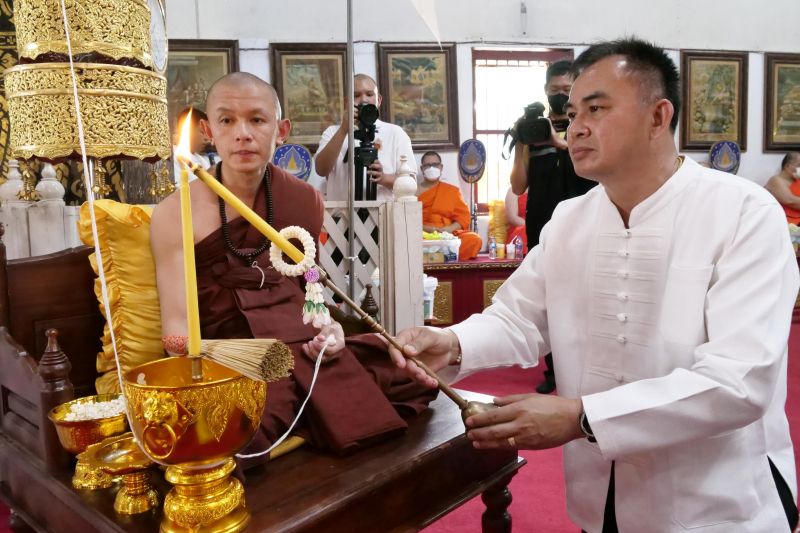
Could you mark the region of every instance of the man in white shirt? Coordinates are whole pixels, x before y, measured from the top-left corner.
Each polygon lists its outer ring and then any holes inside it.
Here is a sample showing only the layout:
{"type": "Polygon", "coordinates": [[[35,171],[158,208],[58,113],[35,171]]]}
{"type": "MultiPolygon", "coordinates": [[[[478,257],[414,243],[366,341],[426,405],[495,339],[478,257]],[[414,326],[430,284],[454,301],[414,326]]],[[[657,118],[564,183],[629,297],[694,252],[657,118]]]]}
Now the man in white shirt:
{"type": "MultiPolygon", "coordinates": [[[[521,395],[494,400],[501,408],[468,419],[468,435],[476,448],[544,449],[563,445],[568,515],[587,533],[675,533],[690,530],[699,533],[789,533],[797,524],[795,461],[786,413],[787,343],[800,277],[781,208],[767,191],[747,180],[701,167],[690,159],[679,158],[673,138],[680,106],[679,71],[662,49],[633,38],[591,46],[573,65],[575,80],[568,105],[570,153],[578,175],[601,183],[584,196],[562,202],[542,232],[541,241],[498,292],[487,311],[447,330],[412,328],[397,336],[407,355],[417,357],[455,381],[483,369],[513,366],[530,367],[553,349],[559,396],[521,395]]],[[[419,381],[433,385],[414,363],[394,351],[393,359],[419,381]]]]}
{"type": "MultiPolygon", "coordinates": [[[[400,155],[406,155],[412,172],[417,168],[410,139],[403,129],[398,126],[378,120],[376,124],[375,146],[378,150],[378,161],[372,164],[367,171],[371,181],[377,183],[377,201],[387,201],[393,198],[392,190],[400,164],[400,155]]],[[[347,151],[349,127],[345,119],[342,126],[332,126],[326,129],[322,136],[315,158],[315,170],[319,175],[327,178],[327,201],[347,201],[349,177],[347,164],[344,160],[347,151]]],[[[376,82],[370,77],[364,74],[357,74],[354,78],[354,89],[353,106],[366,102],[380,107],[382,98],[378,91],[376,82]]],[[[355,140],[355,146],[360,146],[360,141],[355,140]]],[[[359,118],[356,113],[356,126],[359,118]]]]}

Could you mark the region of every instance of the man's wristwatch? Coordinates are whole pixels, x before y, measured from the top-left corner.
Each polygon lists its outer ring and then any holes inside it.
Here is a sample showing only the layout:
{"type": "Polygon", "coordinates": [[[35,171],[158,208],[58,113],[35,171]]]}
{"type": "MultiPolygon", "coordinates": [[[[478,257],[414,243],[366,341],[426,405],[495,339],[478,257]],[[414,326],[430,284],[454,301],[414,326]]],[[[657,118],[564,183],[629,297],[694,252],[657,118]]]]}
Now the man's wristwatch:
{"type": "Polygon", "coordinates": [[[588,441],[592,443],[596,443],[597,441],[592,431],[585,412],[582,412],[580,416],[580,428],[586,437],[588,441]]]}

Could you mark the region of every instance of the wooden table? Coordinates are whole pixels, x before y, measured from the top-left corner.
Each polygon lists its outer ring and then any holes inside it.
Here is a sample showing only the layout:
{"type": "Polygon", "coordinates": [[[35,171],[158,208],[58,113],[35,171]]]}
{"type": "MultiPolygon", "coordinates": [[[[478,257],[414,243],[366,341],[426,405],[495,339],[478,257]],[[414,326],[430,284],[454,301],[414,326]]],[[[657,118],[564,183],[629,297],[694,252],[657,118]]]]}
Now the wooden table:
{"type": "MultiPolygon", "coordinates": [[[[506,510],[512,501],[507,485],[525,461],[513,450],[479,451],[474,449],[466,437],[458,408],[441,394],[429,409],[411,422],[408,432],[402,437],[344,458],[322,453],[303,447],[266,465],[248,471],[245,486],[247,503],[254,515],[246,532],[385,533],[415,532],[420,530],[481,493],[487,508],[482,518],[483,533],[510,533],[512,519],[506,510]]],[[[71,472],[48,474],[41,461],[8,435],[0,431],[0,497],[15,513],[10,524],[15,532],[35,530],[40,533],[156,533],[159,528],[161,508],[131,518],[115,514],[112,505],[118,487],[93,491],[74,490],[70,484],[71,472]]],[[[161,501],[170,487],[159,470],[152,470],[161,501]]],[[[487,396],[463,392],[468,400],[492,401],[487,396]]]]}
{"type": "Polygon", "coordinates": [[[473,314],[480,313],[491,304],[491,299],[499,288],[516,270],[522,261],[518,260],[500,259],[492,260],[480,254],[477,259],[447,263],[423,264],[424,273],[437,279],[439,283],[435,293],[433,314],[439,319],[433,325],[443,327],[461,322],[473,314]]]}

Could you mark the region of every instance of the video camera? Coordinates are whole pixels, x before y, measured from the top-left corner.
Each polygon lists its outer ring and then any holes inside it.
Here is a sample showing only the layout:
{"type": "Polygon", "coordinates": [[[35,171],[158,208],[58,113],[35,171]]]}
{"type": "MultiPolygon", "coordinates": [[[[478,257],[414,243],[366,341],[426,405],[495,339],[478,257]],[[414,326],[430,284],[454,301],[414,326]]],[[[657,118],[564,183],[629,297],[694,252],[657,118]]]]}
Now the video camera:
{"type": "MultiPolygon", "coordinates": [[[[543,143],[549,140],[551,135],[550,120],[544,117],[545,106],[540,102],[536,102],[527,106],[524,111],[524,115],[517,125],[515,140],[524,145],[530,145],[543,143]]],[[[560,120],[552,120],[553,129],[557,132],[561,132],[566,131],[569,125],[569,119],[564,119],[560,120]]],[[[512,138],[514,138],[512,129],[512,138]]]]}
{"type": "Polygon", "coordinates": [[[353,132],[354,138],[360,141],[360,146],[354,148],[355,184],[355,200],[377,200],[377,184],[369,180],[365,172],[378,158],[378,151],[374,146],[376,129],[375,125],[380,115],[378,107],[368,102],[363,102],[356,107],[358,114],[358,129],[353,132]]]}

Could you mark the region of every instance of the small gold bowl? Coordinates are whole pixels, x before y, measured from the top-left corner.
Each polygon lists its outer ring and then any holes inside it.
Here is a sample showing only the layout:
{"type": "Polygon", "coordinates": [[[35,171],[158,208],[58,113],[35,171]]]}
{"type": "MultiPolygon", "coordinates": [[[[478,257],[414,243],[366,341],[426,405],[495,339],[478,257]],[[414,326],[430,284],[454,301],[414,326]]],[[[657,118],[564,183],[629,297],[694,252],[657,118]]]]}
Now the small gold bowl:
{"type": "Polygon", "coordinates": [[[65,417],[71,410],[71,406],[80,403],[98,403],[119,398],[121,394],[109,394],[81,398],[68,402],[56,407],[49,412],[48,416],[55,426],[61,444],[67,451],[77,454],[84,452],[89,445],[100,443],[106,438],[118,435],[129,431],[127,418],[125,413],[113,417],[100,419],[73,421],[66,421],[65,417]]]}

